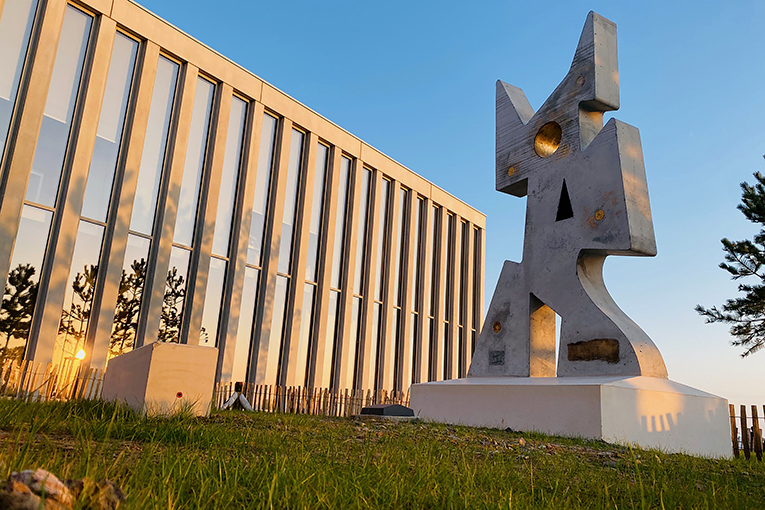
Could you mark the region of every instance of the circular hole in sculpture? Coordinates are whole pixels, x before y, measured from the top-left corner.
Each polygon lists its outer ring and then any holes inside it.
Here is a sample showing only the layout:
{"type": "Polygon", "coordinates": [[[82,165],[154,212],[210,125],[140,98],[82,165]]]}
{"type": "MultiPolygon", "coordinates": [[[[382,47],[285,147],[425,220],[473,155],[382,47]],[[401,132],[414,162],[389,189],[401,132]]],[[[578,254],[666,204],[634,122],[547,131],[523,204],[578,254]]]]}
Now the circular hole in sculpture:
{"type": "Polygon", "coordinates": [[[562,130],[560,126],[557,122],[548,122],[541,127],[536,136],[534,142],[534,147],[537,154],[542,157],[547,157],[556,152],[560,144],[562,135],[562,130]]]}

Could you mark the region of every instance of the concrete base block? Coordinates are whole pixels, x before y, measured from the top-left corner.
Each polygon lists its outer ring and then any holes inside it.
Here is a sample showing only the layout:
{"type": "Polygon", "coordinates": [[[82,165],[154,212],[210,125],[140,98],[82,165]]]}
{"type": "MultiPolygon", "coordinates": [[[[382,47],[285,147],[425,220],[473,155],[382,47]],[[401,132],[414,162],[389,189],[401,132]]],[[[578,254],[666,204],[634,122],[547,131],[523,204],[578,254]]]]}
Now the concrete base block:
{"type": "Polygon", "coordinates": [[[730,430],[727,400],[666,379],[647,377],[599,377],[549,377],[527,378],[501,377],[495,378],[473,377],[454,380],[416,384],[411,387],[410,406],[419,418],[439,422],[494,428],[509,428],[522,431],[536,431],[548,434],[599,439],[614,443],[710,457],[727,457],[731,455],[730,430]]]}
{"type": "Polygon", "coordinates": [[[114,358],[110,360],[104,377],[102,399],[110,401],[123,401],[139,412],[150,414],[170,414],[179,410],[189,408],[196,416],[205,416],[209,414],[212,401],[218,350],[214,348],[171,343],[155,342],[114,358]]]}

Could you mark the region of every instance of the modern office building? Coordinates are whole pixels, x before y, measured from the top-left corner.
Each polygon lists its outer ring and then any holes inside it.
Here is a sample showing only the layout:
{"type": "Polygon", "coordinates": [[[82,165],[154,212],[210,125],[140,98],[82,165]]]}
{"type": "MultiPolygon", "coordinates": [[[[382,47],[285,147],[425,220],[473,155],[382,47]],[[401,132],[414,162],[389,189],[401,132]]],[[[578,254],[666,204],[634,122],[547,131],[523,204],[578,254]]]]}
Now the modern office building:
{"type": "Polygon", "coordinates": [[[219,347],[218,380],[318,387],[405,390],[413,382],[465,376],[482,318],[485,216],[244,69],[128,0],[0,0],[0,272],[6,279],[0,319],[0,350],[3,361],[75,362],[103,369],[110,358],[150,342],[167,341],[219,347]]]}

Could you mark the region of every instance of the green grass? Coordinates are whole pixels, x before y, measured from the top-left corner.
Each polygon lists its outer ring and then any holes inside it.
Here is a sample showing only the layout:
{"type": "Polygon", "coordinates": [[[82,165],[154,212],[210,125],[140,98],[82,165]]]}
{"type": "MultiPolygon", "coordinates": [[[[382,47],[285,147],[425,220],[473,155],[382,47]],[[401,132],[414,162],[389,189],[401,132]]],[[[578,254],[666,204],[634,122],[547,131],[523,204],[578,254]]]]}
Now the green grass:
{"type": "Polygon", "coordinates": [[[244,508],[398,508],[617,508],[621,509],[674,508],[765,508],[765,463],[742,460],[713,460],[619,447],[600,442],[423,423],[400,423],[260,413],[218,412],[206,419],[180,415],[169,418],[143,418],[122,407],[93,402],[35,404],[3,399],[0,403],[0,474],[4,479],[13,471],[41,467],[63,478],[111,479],[123,489],[128,499],[122,508],[213,509],[244,508]]]}

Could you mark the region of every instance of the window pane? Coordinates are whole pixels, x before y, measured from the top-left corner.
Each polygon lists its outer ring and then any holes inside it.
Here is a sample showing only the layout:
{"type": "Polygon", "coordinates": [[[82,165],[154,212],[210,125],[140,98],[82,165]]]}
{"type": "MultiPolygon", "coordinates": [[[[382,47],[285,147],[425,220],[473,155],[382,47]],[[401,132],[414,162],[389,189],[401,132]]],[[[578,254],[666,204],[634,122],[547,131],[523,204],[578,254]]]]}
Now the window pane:
{"type": "Polygon", "coordinates": [[[247,264],[260,265],[261,261],[262,244],[264,231],[272,170],[274,163],[276,136],[277,119],[268,114],[264,114],[261,135],[259,157],[252,210],[252,215],[247,257],[247,264]]]}
{"type": "Polygon", "coordinates": [[[179,198],[174,235],[174,242],[188,246],[192,246],[200,190],[206,158],[211,112],[215,86],[205,79],[198,78],[187,149],[185,158],[184,169],[179,198]]]}
{"type": "Polygon", "coordinates": [[[411,381],[420,382],[415,379],[417,376],[418,371],[417,356],[417,347],[418,343],[417,338],[417,326],[419,318],[418,314],[412,312],[411,316],[409,336],[409,351],[407,354],[409,358],[412,373],[409,375],[413,378],[409,381],[404,380],[404,388],[408,388],[411,382],[411,381]]]}
{"type": "Polygon", "coordinates": [[[91,27],[93,18],[73,7],[68,5],[65,15],[58,48],[39,136],[26,194],[26,200],[50,207],[54,207],[62,170],[71,126],[91,27]]]}
{"type": "Polygon", "coordinates": [[[334,374],[334,368],[333,364],[336,338],[337,318],[339,302],[339,292],[330,290],[329,295],[326,329],[324,337],[325,346],[324,351],[324,359],[317,360],[317,363],[321,364],[323,377],[317,384],[318,387],[329,387],[331,383],[331,378],[334,374]]]}
{"type": "Polygon", "coordinates": [[[4,148],[17,95],[21,75],[24,64],[38,1],[34,0],[14,0],[5,2],[0,19],[0,80],[0,152],[4,148]]]}
{"type": "Polygon", "coordinates": [[[394,271],[390,274],[394,275],[394,297],[396,306],[401,306],[403,301],[403,296],[401,290],[402,285],[405,274],[402,267],[402,258],[406,258],[404,236],[406,229],[407,219],[406,215],[407,209],[408,190],[401,188],[399,191],[399,202],[398,219],[396,239],[396,257],[394,271]]]}
{"type": "Polygon", "coordinates": [[[286,275],[290,275],[291,256],[294,220],[296,215],[296,209],[298,194],[298,188],[299,178],[302,172],[303,149],[304,133],[293,129],[292,132],[290,146],[290,151],[286,181],[286,190],[285,195],[279,257],[277,271],[286,275]]]}
{"type": "Polygon", "coordinates": [[[331,279],[330,282],[331,287],[339,288],[342,274],[342,259],[344,255],[343,248],[345,236],[346,216],[346,211],[348,199],[348,188],[350,173],[351,162],[347,157],[341,157],[340,174],[338,184],[338,198],[337,205],[336,226],[333,251],[331,279]]]}
{"type": "Polygon", "coordinates": [[[135,335],[138,323],[141,301],[145,282],[150,241],[146,238],[129,234],[127,238],[127,244],[116,306],[114,319],[110,341],[109,358],[131,351],[135,346],[135,335]]]}
{"type": "Polygon", "coordinates": [[[317,267],[318,255],[320,247],[320,235],[324,205],[323,203],[324,197],[326,169],[327,168],[329,148],[322,144],[318,144],[314,181],[311,215],[307,253],[306,280],[315,282],[317,275],[317,267]]]}
{"type": "Polygon", "coordinates": [[[383,179],[377,222],[378,236],[377,240],[376,255],[375,294],[375,300],[382,301],[383,293],[383,282],[382,278],[385,269],[383,266],[385,259],[384,255],[386,250],[385,240],[390,227],[390,221],[388,211],[390,183],[387,179],[383,179]]]}
{"type": "Polygon", "coordinates": [[[379,372],[380,368],[378,363],[379,357],[378,348],[379,350],[380,328],[380,322],[382,305],[379,303],[373,303],[373,312],[371,333],[369,339],[371,343],[369,351],[370,358],[367,361],[368,365],[368,369],[374,376],[374,388],[368,388],[371,389],[375,389],[379,387],[381,376],[379,372]]]}
{"type": "Polygon", "coordinates": [[[367,228],[367,213],[369,202],[369,195],[371,171],[363,167],[361,175],[362,179],[361,188],[361,196],[358,207],[359,229],[356,241],[356,260],[353,289],[354,294],[360,295],[362,293],[363,277],[366,273],[364,266],[366,261],[364,255],[366,250],[367,228]]]}
{"type": "Polygon", "coordinates": [[[415,203],[415,229],[412,235],[412,240],[414,248],[413,275],[411,286],[411,302],[414,311],[421,311],[419,299],[419,290],[422,285],[420,271],[423,250],[420,244],[421,238],[424,200],[418,197],[415,203]]]}
{"type": "Polygon", "coordinates": [[[85,347],[85,338],[91,313],[96,281],[101,243],[103,237],[104,227],[85,221],[80,221],[68,281],[70,282],[66,292],[52,362],[61,364],[67,359],[72,359],[80,349],[85,347]]]}
{"type": "Polygon", "coordinates": [[[110,66],[89,173],[81,216],[99,221],[105,222],[118,158],[138,47],[138,43],[122,34],[117,33],[114,43],[110,66]]]}
{"type": "Polygon", "coordinates": [[[171,252],[169,269],[167,275],[157,341],[180,343],[180,337],[187,282],[187,275],[191,251],[173,245],[171,252]]]}
{"type": "Polygon", "coordinates": [[[469,226],[467,222],[460,221],[461,231],[461,244],[459,252],[459,260],[456,266],[459,270],[459,277],[455,277],[455,281],[459,284],[456,293],[458,297],[458,319],[457,324],[462,327],[465,321],[466,311],[465,307],[467,296],[467,285],[466,287],[468,252],[470,239],[469,234],[469,226]]]}
{"type": "Polygon", "coordinates": [[[386,365],[388,373],[393,375],[393,387],[384,389],[394,390],[398,390],[399,368],[399,346],[398,344],[400,335],[399,332],[401,321],[401,309],[393,309],[391,328],[386,344],[386,365]]]}
{"type": "Polygon", "coordinates": [[[362,302],[362,298],[358,297],[354,297],[352,303],[350,331],[350,337],[351,345],[348,351],[350,354],[350,359],[344,361],[352,365],[348,367],[347,374],[353,378],[348,381],[344,381],[344,386],[348,388],[353,388],[357,387],[360,376],[359,370],[361,353],[360,348],[362,344],[361,338],[360,317],[362,302]]]}
{"type": "Polygon", "coordinates": [[[267,384],[281,384],[281,370],[287,368],[282,366],[283,356],[283,332],[285,320],[285,313],[289,278],[278,276],[276,278],[274,299],[272,321],[270,332],[266,370],[270,374],[275,367],[276,380],[270,381],[266,381],[267,384]]]}
{"type": "Polygon", "coordinates": [[[234,362],[232,370],[232,381],[245,381],[247,377],[247,370],[251,353],[251,343],[253,322],[256,298],[258,292],[259,270],[250,267],[246,267],[245,272],[241,304],[234,355],[234,362]]]}
{"type": "Polygon", "coordinates": [[[310,356],[313,324],[314,310],[313,306],[314,302],[315,286],[310,284],[305,284],[300,326],[299,341],[296,352],[295,366],[296,384],[305,384],[307,376],[308,357],[310,356]]]}
{"type": "Polygon", "coordinates": [[[19,231],[23,233],[24,239],[18,240],[15,244],[9,272],[0,310],[0,345],[2,349],[0,356],[2,361],[15,360],[20,362],[23,358],[36,301],[40,274],[48,237],[52,213],[26,204],[22,210],[19,231]]]}
{"type": "Polygon", "coordinates": [[[201,331],[199,345],[206,346],[217,347],[218,343],[218,325],[222,303],[222,299],[226,268],[227,264],[226,261],[215,257],[211,257],[204,305],[201,331]]]}
{"type": "Polygon", "coordinates": [[[431,210],[432,218],[430,222],[430,234],[427,249],[431,255],[431,263],[429,268],[430,274],[431,289],[429,313],[430,316],[435,316],[436,311],[439,288],[438,284],[441,279],[439,270],[440,252],[440,231],[441,220],[439,207],[433,206],[431,210]],[[436,278],[440,279],[437,282],[436,278]]]}
{"type": "Polygon", "coordinates": [[[453,214],[447,214],[446,220],[447,236],[446,242],[443,247],[446,251],[446,267],[441,272],[442,279],[443,283],[442,287],[445,291],[443,302],[443,317],[448,320],[450,312],[452,308],[452,304],[454,293],[454,281],[455,277],[454,273],[456,269],[454,262],[454,251],[455,219],[453,214]]]}
{"type": "Polygon", "coordinates": [[[473,315],[472,328],[478,330],[481,323],[483,309],[482,311],[480,306],[481,278],[482,260],[481,245],[481,230],[475,227],[474,232],[474,249],[473,259],[474,263],[473,286],[473,315]]]}
{"type": "Polygon", "coordinates": [[[152,99],[142,155],[130,226],[131,230],[145,234],[151,235],[163,167],[179,69],[179,65],[163,57],[159,57],[152,99]]]}
{"type": "Polygon", "coordinates": [[[212,254],[227,257],[234,210],[235,206],[244,137],[244,129],[246,125],[247,102],[233,96],[231,107],[231,113],[229,121],[218,203],[212,247],[212,254]]]}

